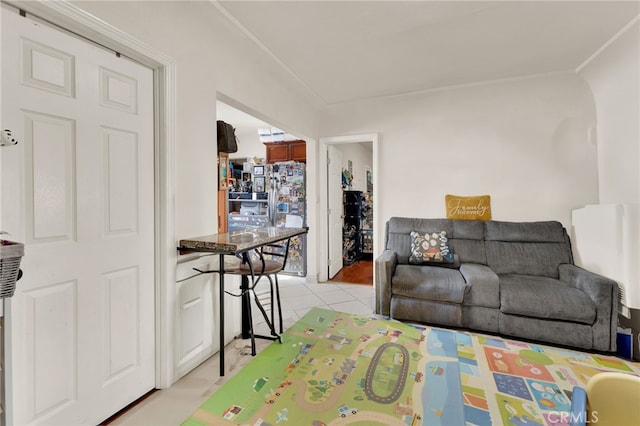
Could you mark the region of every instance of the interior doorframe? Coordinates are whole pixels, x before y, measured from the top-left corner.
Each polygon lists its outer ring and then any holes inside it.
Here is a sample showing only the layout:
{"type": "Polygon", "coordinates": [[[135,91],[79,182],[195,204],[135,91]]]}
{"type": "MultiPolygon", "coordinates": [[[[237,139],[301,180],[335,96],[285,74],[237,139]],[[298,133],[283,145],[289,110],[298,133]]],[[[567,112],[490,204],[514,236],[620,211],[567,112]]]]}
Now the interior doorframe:
{"type": "MultiPolygon", "coordinates": [[[[318,235],[326,236],[323,238],[319,238],[318,273],[318,282],[328,282],[329,249],[328,204],[328,189],[327,185],[328,175],[328,145],[342,145],[351,143],[366,142],[372,142],[372,155],[373,205],[373,213],[374,217],[373,222],[374,230],[373,234],[374,254],[374,260],[378,253],[378,245],[381,221],[379,215],[380,210],[379,205],[380,194],[378,181],[379,161],[379,140],[380,138],[378,133],[366,134],[320,138],[319,141],[318,170],[319,188],[319,217],[327,217],[327,220],[319,220],[317,223],[319,230],[318,235]]],[[[375,274],[375,263],[374,265],[374,276],[375,274]]]]}
{"type": "Polygon", "coordinates": [[[175,378],[173,349],[175,336],[173,330],[175,315],[174,309],[176,298],[174,293],[177,258],[175,216],[175,83],[176,64],[174,59],[160,51],[140,41],[72,4],[65,2],[52,2],[43,0],[24,2],[5,2],[15,7],[66,30],[113,50],[142,64],[153,70],[154,80],[154,172],[155,266],[155,337],[156,371],[155,384],[156,388],[167,388],[174,382],[175,378]]]}

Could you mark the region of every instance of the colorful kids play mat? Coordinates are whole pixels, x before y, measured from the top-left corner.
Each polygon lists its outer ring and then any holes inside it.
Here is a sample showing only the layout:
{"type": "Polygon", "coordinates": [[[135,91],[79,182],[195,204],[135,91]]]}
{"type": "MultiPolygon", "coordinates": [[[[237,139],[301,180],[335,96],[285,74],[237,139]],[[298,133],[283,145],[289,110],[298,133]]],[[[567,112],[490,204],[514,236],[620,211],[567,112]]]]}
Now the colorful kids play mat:
{"type": "Polygon", "coordinates": [[[610,356],[590,354],[472,333],[416,326],[370,316],[360,316],[315,308],[310,311],[283,335],[283,343],[271,344],[201,406],[183,425],[339,425],[351,424],[364,425],[551,425],[558,426],[568,424],[572,389],[574,385],[585,386],[588,378],[601,371],[615,371],[640,375],[640,365],[610,356]]]}

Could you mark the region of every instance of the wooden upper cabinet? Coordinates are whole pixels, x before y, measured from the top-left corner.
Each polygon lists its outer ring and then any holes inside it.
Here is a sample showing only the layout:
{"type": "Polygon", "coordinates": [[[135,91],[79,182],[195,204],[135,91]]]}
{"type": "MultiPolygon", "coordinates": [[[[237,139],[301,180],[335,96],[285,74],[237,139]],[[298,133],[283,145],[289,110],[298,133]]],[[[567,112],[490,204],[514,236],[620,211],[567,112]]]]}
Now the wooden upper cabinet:
{"type": "Polygon", "coordinates": [[[268,164],[285,161],[291,161],[306,162],[306,142],[302,140],[293,140],[295,141],[273,142],[265,142],[266,150],[266,160],[268,164]]]}
{"type": "Polygon", "coordinates": [[[302,162],[306,162],[306,141],[297,141],[290,144],[289,147],[291,160],[302,162]]]}
{"type": "Polygon", "coordinates": [[[266,155],[267,163],[270,164],[276,162],[286,161],[290,160],[289,155],[289,145],[285,143],[265,143],[266,147],[266,155]]]}

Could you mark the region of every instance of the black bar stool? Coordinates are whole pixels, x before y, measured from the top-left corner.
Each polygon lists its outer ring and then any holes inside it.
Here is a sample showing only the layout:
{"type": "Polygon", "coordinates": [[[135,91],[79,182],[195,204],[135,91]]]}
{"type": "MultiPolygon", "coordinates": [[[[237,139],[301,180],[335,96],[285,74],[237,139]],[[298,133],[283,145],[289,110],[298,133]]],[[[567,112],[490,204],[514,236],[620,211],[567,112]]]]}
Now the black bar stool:
{"type": "Polygon", "coordinates": [[[279,288],[278,275],[285,267],[288,256],[290,238],[280,243],[268,244],[252,251],[243,253],[238,261],[231,263],[225,262],[225,274],[240,275],[243,281],[240,294],[236,294],[226,291],[225,292],[235,297],[241,297],[245,305],[252,350],[252,355],[256,355],[255,342],[255,337],[273,340],[277,340],[282,343],[280,335],[283,331],[283,322],[279,288]],[[254,333],[253,321],[251,309],[251,295],[271,332],[271,336],[258,335],[254,333]],[[269,295],[270,295],[271,312],[270,319],[255,290],[264,276],[268,280],[270,287],[269,295]],[[275,328],[275,309],[278,309],[279,334],[275,328]]]}

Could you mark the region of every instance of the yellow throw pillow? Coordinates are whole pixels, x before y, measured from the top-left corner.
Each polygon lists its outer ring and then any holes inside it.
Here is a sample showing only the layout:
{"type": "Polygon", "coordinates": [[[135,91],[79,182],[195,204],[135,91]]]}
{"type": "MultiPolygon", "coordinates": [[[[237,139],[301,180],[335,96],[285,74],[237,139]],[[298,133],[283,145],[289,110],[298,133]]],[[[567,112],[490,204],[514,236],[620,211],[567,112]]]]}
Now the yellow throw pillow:
{"type": "Polygon", "coordinates": [[[446,209],[446,216],[448,219],[469,220],[491,220],[490,195],[474,196],[459,196],[447,194],[445,197],[446,209]]]}

